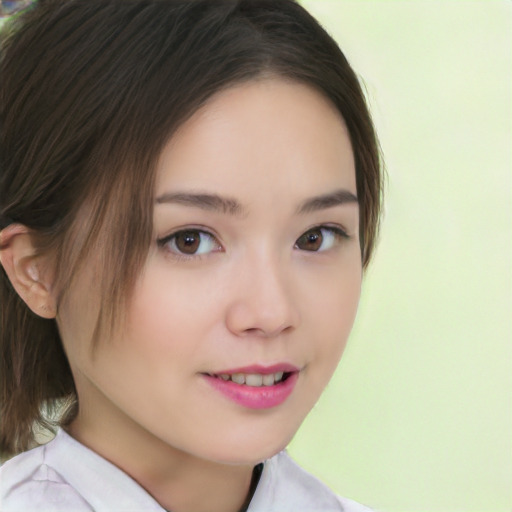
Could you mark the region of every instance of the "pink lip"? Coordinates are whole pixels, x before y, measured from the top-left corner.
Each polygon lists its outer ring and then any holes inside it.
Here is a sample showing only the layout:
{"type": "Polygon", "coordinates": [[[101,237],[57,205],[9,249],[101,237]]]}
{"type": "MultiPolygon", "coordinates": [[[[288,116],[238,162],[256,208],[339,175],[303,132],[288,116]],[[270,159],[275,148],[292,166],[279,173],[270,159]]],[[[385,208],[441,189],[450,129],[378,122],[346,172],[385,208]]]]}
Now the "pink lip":
{"type": "Polygon", "coordinates": [[[291,374],[285,380],[277,384],[270,386],[265,386],[255,387],[238,384],[232,381],[225,381],[220,378],[206,374],[202,374],[206,381],[215,389],[232,401],[244,407],[252,409],[266,409],[278,406],[284,402],[290,395],[293,391],[297,382],[299,374],[299,369],[294,366],[286,364],[278,364],[268,367],[264,367],[257,365],[219,372],[217,375],[224,374],[243,373],[247,374],[251,373],[266,374],[275,373],[281,371],[291,374]]]}

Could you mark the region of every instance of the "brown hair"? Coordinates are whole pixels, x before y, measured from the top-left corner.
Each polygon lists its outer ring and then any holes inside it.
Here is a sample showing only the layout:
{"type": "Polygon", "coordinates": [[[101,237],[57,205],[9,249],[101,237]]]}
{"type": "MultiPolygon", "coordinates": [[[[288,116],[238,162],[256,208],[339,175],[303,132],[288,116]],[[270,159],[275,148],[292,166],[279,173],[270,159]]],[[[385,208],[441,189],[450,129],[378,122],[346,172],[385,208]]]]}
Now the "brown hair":
{"type": "MultiPolygon", "coordinates": [[[[102,308],[97,328],[107,328],[129,295],[149,249],[152,230],[154,167],[162,147],[176,129],[215,93],[227,87],[268,74],[298,81],[316,88],[336,106],[345,120],[354,152],[359,203],[362,262],[367,266],[374,247],[380,210],[381,176],[378,145],[371,120],[358,80],[336,43],[302,7],[292,0],[42,0],[4,26],[1,44],[0,77],[0,228],[14,222],[27,226],[36,238],[41,253],[52,252],[58,269],[59,290],[67,289],[78,268],[84,264],[93,247],[101,247],[102,308]]],[[[8,455],[25,449],[34,443],[34,426],[47,426],[44,411],[65,400],[74,405],[60,421],[70,420],[76,412],[76,390],[55,322],[33,314],[18,296],[2,270],[0,287],[1,329],[0,450],[8,455]]]]}

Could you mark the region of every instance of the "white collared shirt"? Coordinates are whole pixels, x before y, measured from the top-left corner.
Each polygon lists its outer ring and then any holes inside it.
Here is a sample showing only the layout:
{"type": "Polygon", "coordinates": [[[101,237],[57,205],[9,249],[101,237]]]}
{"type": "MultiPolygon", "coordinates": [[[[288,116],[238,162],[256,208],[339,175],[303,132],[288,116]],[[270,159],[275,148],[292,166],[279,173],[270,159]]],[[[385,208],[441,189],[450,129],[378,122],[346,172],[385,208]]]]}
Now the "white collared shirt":
{"type": "MultiPolygon", "coordinates": [[[[0,469],[0,512],[165,512],[163,508],[137,483],[120,469],[80,443],[61,429],[55,438],[47,444],[23,453],[6,462],[0,469]]],[[[261,477],[247,512],[372,512],[367,508],[347,499],[338,497],[323,484],[298,466],[286,452],[281,452],[265,462],[261,477]]]]}

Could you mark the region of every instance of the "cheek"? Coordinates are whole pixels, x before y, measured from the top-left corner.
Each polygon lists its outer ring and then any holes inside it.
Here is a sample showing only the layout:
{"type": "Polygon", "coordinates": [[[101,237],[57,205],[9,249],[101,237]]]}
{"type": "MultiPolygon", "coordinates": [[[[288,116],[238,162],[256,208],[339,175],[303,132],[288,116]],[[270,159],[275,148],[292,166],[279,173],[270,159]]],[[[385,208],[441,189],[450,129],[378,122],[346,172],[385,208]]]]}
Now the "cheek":
{"type": "Polygon", "coordinates": [[[177,360],[182,354],[190,354],[195,350],[219,315],[216,307],[218,302],[213,291],[217,288],[209,281],[192,276],[185,272],[174,271],[172,263],[155,261],[149,264],[142,278],[136,287],[128,308],[126,336],[135,343],[142,352],[151,347],[151,352],[157,359],[160,352],[172,352],[177,360]]]}
{"type": "Polygon", "coordinates": [[[316,317],[318,328],[333,332],[344,333],[350,330],[356,313],[361,293],[362,271],[360,260],[357,253],[351,251],[342,262],[330,263],[323,268],[314,268],[310,276],[303,278],[305,286],[302,294],[308,293],[309,299],[307,310],[314,311],[315,318],[310,318],[314,322],[316,317]]]}
{"type": "Polygon", "coordinates": [[[354,258],[353,264],[342,266],[323,275],[315,294],[311,294],[307,310],[309,325],[317,357],[322,361],[322,365],[327,375],[331,374],[337,365],[345,347],[356,316],[361,290],[361,280],[362,274],[360,261],[354,258]]]}
{"type": "MultiPolygon", "coordinates": [[[[136,289],[128,308],[126,319],[127,320],[124,341],[125,349],[130,347],[130,351],[138,358],[147,362],[151,360],[160,361],[169,359],[168,354],[171,348],[175,356],[179,358],[180,344],[178,340],[183,339],[183,323],[176,320],[182,318],[186,313],[172,293],[164,291],[167,286],[152,286],[151,280],[146,279],[144,283],[136,289]]],[[[186,316],[183,320],[188,324],[186,316]]]]}

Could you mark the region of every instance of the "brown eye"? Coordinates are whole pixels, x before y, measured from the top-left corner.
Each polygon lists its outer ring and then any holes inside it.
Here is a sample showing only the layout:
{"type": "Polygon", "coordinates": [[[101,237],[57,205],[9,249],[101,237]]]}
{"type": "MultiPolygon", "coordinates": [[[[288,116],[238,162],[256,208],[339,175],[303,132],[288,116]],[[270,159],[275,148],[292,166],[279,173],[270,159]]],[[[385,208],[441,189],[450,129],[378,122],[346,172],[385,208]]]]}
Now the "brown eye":
{"type": "Polygon", "coordinates": [[[221,251],[222,248],[215,236],[205,231],[194,229],[186,229],[175,233],[165,238],[158,241],[158,245],[167,251],[176,255],[191,256],[196,256],[205,255],[209,253],[221,251]]]}
{"type": "Polygon", "coordinates": [[[200,233],[197,231],[183,231],[176,234],[174,239],[175,241],[175,245],[179,252],[191,255],[196,253],[201,241],[200,233]]]}
{"type": "Polygon", "coordinates": [[[303,234],[296,242],[296,247],[299,249],[309,251],[317,251],[321,248],[323,240],[323,236],[322,229],[318,228],[315,228],[303,234]]]}
{"type": "Polygon", "coordinates": [[[342,229],[336,226],[325,226],[325,225],[310,229],[298,238],[295,244],[295,248],[305,251],[314,252],[322,252],[333,248],[344,240],[350,238],[348,234],[342,229]]]}

